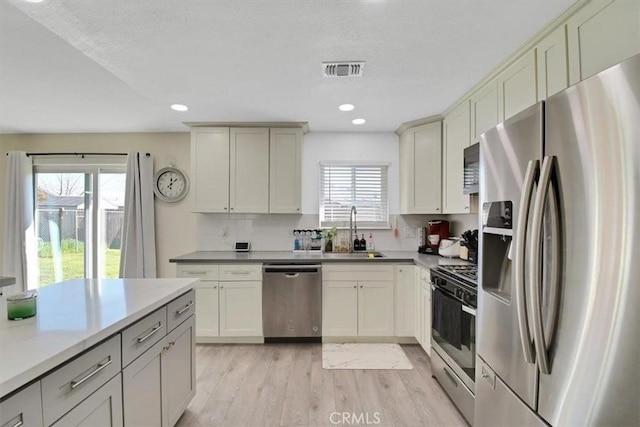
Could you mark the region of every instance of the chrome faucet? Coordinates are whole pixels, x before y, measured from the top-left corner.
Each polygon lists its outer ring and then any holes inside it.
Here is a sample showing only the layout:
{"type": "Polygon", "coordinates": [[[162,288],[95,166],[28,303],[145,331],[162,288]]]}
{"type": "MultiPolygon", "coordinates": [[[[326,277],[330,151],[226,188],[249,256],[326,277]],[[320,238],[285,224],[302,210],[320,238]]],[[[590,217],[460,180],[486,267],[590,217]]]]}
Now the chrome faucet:
{"type": "Polygon", "coordinates": [[[350,215],[350,229],[349,248],[349,252],[352,253],[354,252],[354,234],[356,239],[357,237],[357,212],[356,207],[354,204],[351,208],[350,215]]]}

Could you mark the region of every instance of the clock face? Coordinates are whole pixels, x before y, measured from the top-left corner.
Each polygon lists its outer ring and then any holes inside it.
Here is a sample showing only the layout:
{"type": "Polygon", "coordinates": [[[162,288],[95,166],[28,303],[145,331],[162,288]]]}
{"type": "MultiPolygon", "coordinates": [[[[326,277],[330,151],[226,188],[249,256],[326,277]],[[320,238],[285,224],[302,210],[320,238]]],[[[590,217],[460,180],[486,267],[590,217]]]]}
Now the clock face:
{"type": "Polygon", "coordinates": [[[185,174],[177,168],[164,168],[157,172],[155,182],[154,190],[157,196],[162,200],[170,202],[178,201],[185,197],[188,191],[188,182],[185,174]]]}

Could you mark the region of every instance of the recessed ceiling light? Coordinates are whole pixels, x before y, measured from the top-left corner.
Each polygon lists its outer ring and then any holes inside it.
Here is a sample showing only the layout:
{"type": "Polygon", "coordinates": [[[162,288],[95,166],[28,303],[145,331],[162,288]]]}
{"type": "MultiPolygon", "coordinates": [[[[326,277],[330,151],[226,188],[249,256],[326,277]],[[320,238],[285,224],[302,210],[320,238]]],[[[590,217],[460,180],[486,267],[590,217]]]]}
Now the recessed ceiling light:
{"type": "Polygon", "coordinates": [[[367,122],[366,121],[364,118],[355,118],[357,119],[353,119],[352,122],[355,125],[361,125],[367,122]]]}
{"type": "Polygon", "coordinates": [[[173,104],[172,103],[171,108],[176,111],[181,111],[181,112],[189,110],[187,109],[189,108],[185,105],[179,104],[173,104]]]}
{"type": "Polygon", "coordinates": [[[342,104],[337,108],[342,111],[350,111],[354,110],[355,106],[352,104],[342,104]]]}

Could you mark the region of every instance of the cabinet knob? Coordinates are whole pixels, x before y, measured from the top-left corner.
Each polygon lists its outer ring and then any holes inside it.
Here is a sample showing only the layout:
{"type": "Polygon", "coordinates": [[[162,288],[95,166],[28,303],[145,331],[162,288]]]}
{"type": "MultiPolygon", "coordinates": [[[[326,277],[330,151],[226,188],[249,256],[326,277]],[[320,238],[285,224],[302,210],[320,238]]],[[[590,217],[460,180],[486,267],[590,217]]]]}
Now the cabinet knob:
{"type": "Polygon", "coordinates": [[[230,208],[230,210],[234,210],[234,208],[230,208]]]}
{"type": "Polygon", "coordinates": [[[353,288],[357,288],[358,287],[354,285],[353,288]]]}
{"type": "Polygon", "coordinates": [[[213,289],[217,289],[217,286],[213,286],[213,289]]]}
{"type": "Polygon", "coordinates": [[[360,288],[363,288],[363,285],[360,285],[360,288]]]}
{"type": "Polygon", "coordinates": [[[295,209],[298,211],[300,211],[300,208],[295,209]]]}
{"type": "Polygon", "coordinates": [[[224,210],[227,210],[227,207],[224,207],[224,210]]]}
{"type": "Polygon", "coordinates": [[[434,209],[437,211],[438,211],[441,209],[439,208],[434,209]]]}
{"type": "Polygon", "coordinates": [[[223,289],[224,287],[225,286],[220,286],[220,289],[223,289]]]}
{"type": "Polygon", "coordinates": [[[469,206],[466,206],[465,209],[466,210],[468,211],[469,210],[469,206]]]}

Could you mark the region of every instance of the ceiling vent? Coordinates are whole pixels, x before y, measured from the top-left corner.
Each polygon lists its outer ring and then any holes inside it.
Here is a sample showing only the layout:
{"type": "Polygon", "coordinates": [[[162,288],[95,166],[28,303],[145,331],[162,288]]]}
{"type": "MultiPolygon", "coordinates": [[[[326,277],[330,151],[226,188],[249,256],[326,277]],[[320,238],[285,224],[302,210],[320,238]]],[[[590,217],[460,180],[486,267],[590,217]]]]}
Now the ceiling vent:
{"type": "Polygon", "coordinates": [[[365,63],[363,62],[322,62],[323,77],[358,77],[362,76],[363,70],[365,63]]]}

